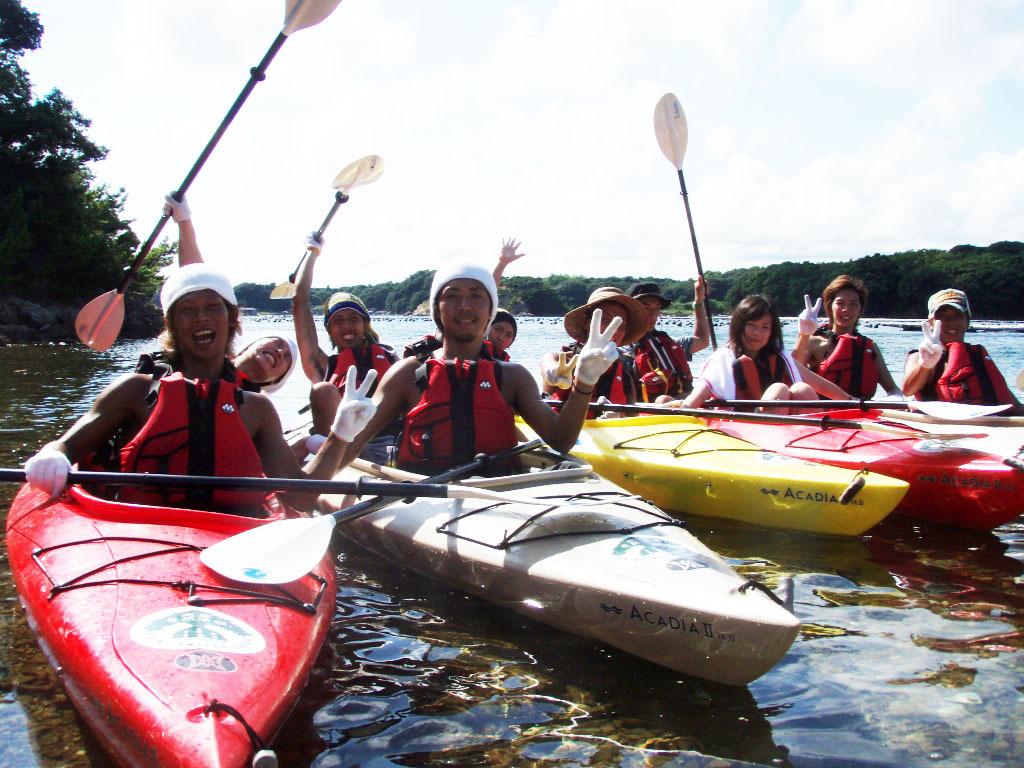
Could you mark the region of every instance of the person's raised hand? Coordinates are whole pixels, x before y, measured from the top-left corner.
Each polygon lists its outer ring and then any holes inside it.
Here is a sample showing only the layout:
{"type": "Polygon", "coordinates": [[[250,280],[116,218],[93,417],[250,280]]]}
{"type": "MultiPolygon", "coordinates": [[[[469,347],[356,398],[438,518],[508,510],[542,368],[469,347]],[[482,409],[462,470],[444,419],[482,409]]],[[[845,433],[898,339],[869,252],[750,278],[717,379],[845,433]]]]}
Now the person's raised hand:
{"type": "Polygon", "coordinates": [[[579,357],[575,354],[570,358],[567,352],[563,351],[558,354],[557,360],[553,362],[546,358],[541,361],[541,371],[544,381],[553,388],[562,389],[570,389],[572,382],[572,376],[579,357]]]}
{"type": "Polygon", "coordinates": [[[377,371],[371,368],[367,373],[362,383],[357,387],[357,367],[353,365],[347,370],[344,394],[339,405],[331,431],[342,441],[350,442],[366,427],[376,410],[376,406],[367,395],[377,378],[377,371]]]}
{"type": "Polygon", "coordinates": [[[304,246],[315,255],[319,255],[325,243],[323,236],[314,231],[308,234],[304,239],[304,246]]]}
{"type": "Polygon", "coordinates": [[[30,485],[47,493],[51,499],[59,498],[67,483],[68,475],[71,469],[70,461],[64,453],[50,446],[45,446],[25,463],[26,480],[30,485]]]}
{"type": "Polygon", "coordinates": [[[798,333],[802,335],[813,335],[818,326],[818,317],[822,307],[822,297],[819,296],[816,302],[812,306],[809,295],[804,294],[805,308],[798,316],[798,333]]]}
{"type": "Polygon", "coordinates": [[[941,336],[941,320],[935,319],[933,328],[926,319],[922,324],[923,338],[918,348],[921,365],[926,369],[930,370],[935,368],[942,356],[944,348],[940,340],[941,336]]]}
{"type": "Polygon", "coordinates": [[[191,219],[191,212],[186,199],[183,195],[180,201],[174,198],[174,192],[165,195],[165,202],[163,208],[164,213],[171,216],[177,224],[191,219]]]}
{"type": "Polygon", "coordinates": [[[694,305],[695,307],[704,303],[707,296],[707,285],[704,277],[699,275],[695,280],[694,285],[694,305]]]}
{"type": "Polygon", "coordinates": [[[612,339],[615,333],[622,325],[623,319],[617,316],[611,321],[606,329],[602,332],[600,328],[603,312],[598,308],[593,311],[588,339],[579,353],[579,360],[576,367],[576,378],[579,383],[589,387],[595,385],[599,378],[615,361],[619,355],[616,345],[612,339]]]}
{"type": "Polygon", "coordinates": [[[503,246],[500,253],[499,262],[504,266],[526,255],[525,253],[518,253],[517,251],[522,242],[517,241],[513,238],[509,238],[503,241],[503,246]]]}

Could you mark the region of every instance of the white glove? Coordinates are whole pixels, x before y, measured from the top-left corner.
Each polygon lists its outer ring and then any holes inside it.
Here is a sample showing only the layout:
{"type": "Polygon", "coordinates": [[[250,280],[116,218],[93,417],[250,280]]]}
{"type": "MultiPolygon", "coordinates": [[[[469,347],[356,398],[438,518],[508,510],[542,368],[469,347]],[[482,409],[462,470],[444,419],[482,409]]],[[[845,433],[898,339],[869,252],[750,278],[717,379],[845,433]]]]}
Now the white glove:
{"type": "Polygon", "coordinates": [[[191,212],[186,199],[183,196],[180,202],[173,197],[173,192],[165,196],[164,213],[169,215],[178,223],[191,219],[191,212]]]}
{"type": "Polygon", "coordinates": [[[621,317],[615,317],[603,333],[599,330],[603,316],[602,310],[598,308],[594,310],[592,315],[589,336],[580,353],[576,368],[576,380],[585,386],[594,386],[600,377],[619,356],[617,348],[611,338],[623,322],[621,317]]]}
{"type": "Polygon", "coordinates": [[[822,298],[819,296],[813,307],[808,294],[804,294],[805,308],[798,316],[798,334],[812,336],[817,329],[819,324],[818,315],[822,307],[822,298]]]}
{"type": "Polygon", "coordinates": [[[546,359],[542,359],[541,371],[544,382],[554,388],[561,389],[570,389],[572,382],[572,374],[578,360],[578,356],[574,354],[570,360],[567,352],[561,351],[556,362],[552,363],[546,359]]]}
{"type": "Polygon", "coordinates": [[[923,338],[918,348],[921,364],[926,369],[930,370],[935,368],[941,358],[945,348],[940,341],[941,335],[941,320],[934,320],[934,327],[930,327],[928,321],[922,321],[923,338]]]}
{"type": "Polygon", "coordinates": [[[312,251],[317,255],[319,254],[325,244],[325,240],[314,231],[308,234],[304,239],[304,243],[307,249],[312,251]]]}
{"type": "Polygon", "coordinates": [[[64,453],[50,446],[44,446],[41,450],[27,461],[25,465],[26,479],[30,485],[48,493],[51,499],[55,499],[61,495],[66,485],[71,466],[70,462],[64,453]]]}
{"type": "Polygon", "coordinates": [[[376,411],[376,406],[366,394],[376,380],[377,373],[376,369],[369,369],[361,385],[356,386],[357,371],[354,365],[347,370],[345,389],[343,399],[339,405],[331,431],[340,439],[345,442],[351,442],[366,426],[376,411]]]}

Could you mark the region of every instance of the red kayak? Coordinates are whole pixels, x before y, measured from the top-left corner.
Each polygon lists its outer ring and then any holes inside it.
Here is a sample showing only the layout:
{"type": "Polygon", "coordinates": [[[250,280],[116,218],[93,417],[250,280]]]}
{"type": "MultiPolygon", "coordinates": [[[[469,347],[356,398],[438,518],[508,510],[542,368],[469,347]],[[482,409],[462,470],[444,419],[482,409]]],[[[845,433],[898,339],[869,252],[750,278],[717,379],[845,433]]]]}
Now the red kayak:
{"type": "MultiPolygon", "coordinates": [[[[863,468],[908,482],[910,488],[894,512],[940,523],[981,530],[990,530],[1013,520],[1024,512],[1024,473],[1005,463],[1001,457],[942,440],[902,423],[890,423],[908,431],[906,436],[863,429],[758,423],[709,417],[705,420],[710,426],[754,443],[763,448],[794,457],[847,468],[863,468]]],[[[808,418],[823,416],[839,419],[882,421],[881,412],[852,409],[821,414],[807,414],[808,418]]]]}
{"type": "Polygon", "coordinates": [[[335,573],[330,553],[301,581],[281,587],[259,587],[226,580],[201,565],[198,554],[206,546],[270,520],[296,514],[273,501],[267,519],[256,519],[218,513],[118,503],[93,496],[78,487],[71,487],[62,499],[50,503],[44,493],[24,485],[8,513],[6,541],[15,584],[30,625],[82,716],[119,766],[231,767],[277,765],[275,756],[266,749],[298,699],[329,628],[335,605],[335,573]]]}

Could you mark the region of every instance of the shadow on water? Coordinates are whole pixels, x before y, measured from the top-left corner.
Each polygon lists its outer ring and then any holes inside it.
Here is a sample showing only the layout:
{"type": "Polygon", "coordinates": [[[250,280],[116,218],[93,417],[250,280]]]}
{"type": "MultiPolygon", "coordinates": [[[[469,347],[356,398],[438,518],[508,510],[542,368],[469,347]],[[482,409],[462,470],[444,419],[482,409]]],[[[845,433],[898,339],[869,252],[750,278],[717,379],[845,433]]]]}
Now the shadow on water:
{"type": "Polygon", "coordinates": [[[710,761],[702,755],[785,764],[785,751],[772,742],[771,726],[748,689],[714,684],[681,676],[616,651],[550,628],[388,566],[369,556],[347,550],[343,556],[342,584],[330,650],[333,658],[327,688],[334,694],[318,706],[311,719],[326,748],[314,761],[315,766],[384,765],[525,765],[535,762],[565,765],[669,765],[685,759],[690,766],[710,761]]]}

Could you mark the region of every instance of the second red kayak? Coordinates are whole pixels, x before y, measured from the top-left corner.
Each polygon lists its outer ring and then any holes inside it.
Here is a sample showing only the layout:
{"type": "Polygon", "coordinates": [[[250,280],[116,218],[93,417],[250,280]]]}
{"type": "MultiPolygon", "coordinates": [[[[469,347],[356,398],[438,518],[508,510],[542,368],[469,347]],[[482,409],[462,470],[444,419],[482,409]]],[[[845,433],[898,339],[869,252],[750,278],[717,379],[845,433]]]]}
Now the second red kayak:
{"type": "MultiPolygon", "coordinates": [[[[981,530],[990,530],[1013,520],[1024,512],[1024,471],[1004,462],[1001,456],[965,447],[963,442],[940,439],[905,424],[892,424],[906,429],[906,435],[863,429],[759,423],[708,417],[708,425],[782,454],[831,465],[854,469],[863,468],[909,482],[909,489],[895,512],[940,523],[981,530]]],[[[830,418],[879,421],[882,415],[877,411],[854,410],[827,412],[830,418]]]]}

